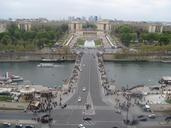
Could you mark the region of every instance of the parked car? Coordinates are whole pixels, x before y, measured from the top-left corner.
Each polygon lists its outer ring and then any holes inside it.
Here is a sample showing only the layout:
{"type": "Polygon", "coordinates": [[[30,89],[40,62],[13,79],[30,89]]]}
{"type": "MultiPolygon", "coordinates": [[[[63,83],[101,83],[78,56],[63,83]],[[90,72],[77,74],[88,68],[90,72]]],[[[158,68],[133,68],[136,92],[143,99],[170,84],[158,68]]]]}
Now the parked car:
{"type": "Polygon", "coordinates": [[[16,124],[15,128],[22,128],[24,126],[21,124],[16,124]]]}
{"type": "Polygon", "coordinates": [[[146,116],[142,115],[138,115],[140,116],[137,116],[137,118],[144,118],[146,116]]]}
{"type": "Polygon", "coordinates": [[[155,114],[152,114],[148,115],[148,119],[149,118],[153,119],[157,117],[156,116],[155,114]]]}
{"type": "Polygon", "coordinates": [[[147,121],[147,118],[141,118],[138,120],[143,121],[147,121]]]}
{"type": "Polygon", "coordinates": [[[83,117],[83,120],[87,121],[91,121],[93,119],[90,117],[83,117]]]}
{"type": "Polygon", "coordinates": [[[4,122],[3,125],[5,127],[10,127],[11,125],[11,123],[9,122],[4,122]]]}
{"type": "Polygon", "coordinates": [[[167,116],[165,119],[165,121],[171,121],[171,116],[167,116]]]}
{"type": "Polygon", "coordinates": [[[34,126],[32,125],[26,125],[25,128],[34,128],[34,126]]]}

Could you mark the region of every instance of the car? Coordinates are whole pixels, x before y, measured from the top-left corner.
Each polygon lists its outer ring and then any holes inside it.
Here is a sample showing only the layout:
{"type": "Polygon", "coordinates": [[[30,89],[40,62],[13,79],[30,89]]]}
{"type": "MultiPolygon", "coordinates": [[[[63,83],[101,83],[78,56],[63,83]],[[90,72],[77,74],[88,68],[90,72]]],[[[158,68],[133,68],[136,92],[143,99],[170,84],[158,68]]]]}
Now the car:
{"type": "Polygon", "coordinates": [[[43,123],[48,123],[52,121],[54,119],[48,114],[46,114],[42,116],[40,121],[43,123]]]}
{"type": "Polygon", "coordinates": [[[83,117],[83,120],[87,121],[91,121],[93,119],[90,117],[83,117]]]}
{"type": "Polygon", "coordinates": [[[9,122],[4,122],[3,125],[5,127],[10,127],[11,125],[11,123],[9,122]]]}
{"type": "Polygon", "coordinates": [[[86,127],[82,124],[80,124],[79,123],[78,128],[84,128],[86,127]]]}
{"type": "Polygon", "coordinates": [[[26,125],[25,128],[34,128],[34,126],[32,125],[26,125]]]}
{"type": "Polygon", "coordinates": [[[170,121],[171,120],[171,116],[167,116],[165,119],[165,121],[170,121]]]}
{"type": "Polygon", "coordinates": [[[142,115],[140,115],[136,118],[144,118],[146,116],[142,115]]]}
{"type": "Polygon", "coordinates": [[[147,121],[147,118],[142,118],[140,119],[138,120],[140,121],[147,121]]]}
{"type": "Polygon", "coordinates": [[[155,118],[156,118],[155,114],[151,114],[147,116],[149,117],[148,118],[154,119],[155,118]]]}
{"type": "Polygon", "coordinates": [[[86,91],[86,87],[83,87],[82,90],[84,93],[86,91]]]}
{"type": "Polygon", "coordinates": [[[15,128],[22,128],[24,126],[21,124],[17,124],[16,123],[15,128]]]}
{"type": "Polygon", "coordinates": [[[78,102],[81,102],[81,97],[78,97],[78,102]]]}

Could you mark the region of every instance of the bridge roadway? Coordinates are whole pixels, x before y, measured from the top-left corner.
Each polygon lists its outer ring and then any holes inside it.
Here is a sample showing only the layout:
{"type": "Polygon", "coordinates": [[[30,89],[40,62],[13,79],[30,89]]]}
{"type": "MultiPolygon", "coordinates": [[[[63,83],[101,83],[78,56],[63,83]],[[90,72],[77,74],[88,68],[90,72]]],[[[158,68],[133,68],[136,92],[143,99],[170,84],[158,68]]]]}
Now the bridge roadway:
{"type": "Polygon", "coordinates": [[[69,128],[76,128],[80,123],[84,124],[87,128],[111,128],[114,126],[122,127],[122,116],[116,113],[112,110],[111,106],[107,106],[102,100],[102,95],[100,91],[99,79],[98,77],[96,51],[96,50],[91,49],[93,50],[85,50],[81,61],[81,68],[80,77],[78,81],[78,89],[77,87],[76,92],[74,95],[67,103],[69,106],[65,109],[57,109],[52,112],[52,115],[54,119],[54,122],[52,123],[52,127],[69,128]],[[87,102],[91,104],[92,108],[92,110],[85,115],[84,113],[85,107],[85,105],[87,102]],[[84,116],[92,117],[92,121],[86,122],[82,120],[84,116]],[[82,101],[78,103],[78,97],[81,97],[82,101]],[[82,90],[83,87],[86,87],[86,91],[84,93],[82,90]]]}

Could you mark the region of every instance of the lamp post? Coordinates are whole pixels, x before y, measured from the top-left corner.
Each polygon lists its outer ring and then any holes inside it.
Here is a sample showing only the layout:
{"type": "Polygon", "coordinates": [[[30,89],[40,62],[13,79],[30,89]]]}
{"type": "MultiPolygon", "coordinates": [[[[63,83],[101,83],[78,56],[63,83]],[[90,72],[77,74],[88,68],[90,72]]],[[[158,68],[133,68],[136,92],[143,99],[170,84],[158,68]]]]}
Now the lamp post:
{"type": "MultiPolygon", "coordinates": [[[[127,108],[126,119],[126,128],[128,128],[128,118],[129,108],[129,104],[130,96],[129,98],[128,94],[126,94],[126,98],[127,102],[126,101],[127,105],[126,103],[127,107],[126,105],[127,108]]],[[[127,87],[126,91],[128,91],[128,84],[127,87]]]]}
{"type": "Polygon", "coordinates": [[[48,103],[48,106],[47,106],[49,114],[49,118],[48,122],[49,128],[51,128],[51,108],[52,110],[51,101],[51,95],[52,94],[48,93],[47,99],[48,103]]]}

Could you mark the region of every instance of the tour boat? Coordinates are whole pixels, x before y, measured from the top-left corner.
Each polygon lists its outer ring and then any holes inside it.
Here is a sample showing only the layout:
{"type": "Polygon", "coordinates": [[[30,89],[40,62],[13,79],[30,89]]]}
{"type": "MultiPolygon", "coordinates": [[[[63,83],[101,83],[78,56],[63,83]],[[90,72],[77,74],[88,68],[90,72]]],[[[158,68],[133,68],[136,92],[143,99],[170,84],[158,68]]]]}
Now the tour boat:
{"type": "Polygon", "coordinates": [[[59,59],[42,59],[42,61],[47,62],[59,61],[57,60],[59,59]]]}
{"type": "Polygon", "coordinates": [[[0,76],[0,81],[4,83],[7,83],[5,82],[9,83],[11,81],[8,75],[8,72],[6,72],[6,74],[2,76],[0,76]]]}
{"type": "Polygon", "coordinates": [[[7,71],[5,75],[6,76],[0,76],[0,81],[4,83],[8,83],[15,82],[23,81],[23,78],[19,76],[11,74],[10,75],[7,71]]]}
{"type": "Polygon", "coordinates": [[[21,77],[16,75],[11,75],[13,74],[9,75],[9,77],[12,81],[13,82],[19,82],[25,80],[21,77]]]}
{"type": "Polygon", "coordinates": [[[160,84],[164,84],[171,85],[171,76],[163,76],[159,82],[160,84]]]}
{"type": "Polygon", "coordinates": [[[36,66],[38,67],[54,67],[56,66],[52,63],[40,63],[40,64],[36,66]]]}
{"type": "Polygon", "coordinates": [[[10,127],[11,125],[11,123],[9,122],[4,122],[3,125],[5,127],[10,127]]]}

